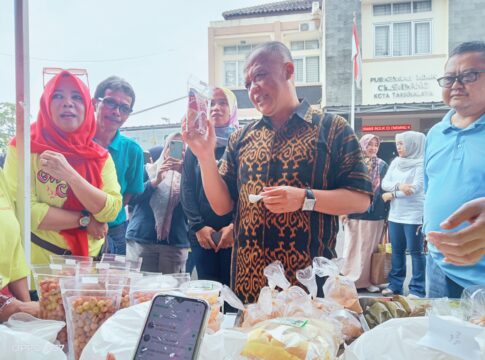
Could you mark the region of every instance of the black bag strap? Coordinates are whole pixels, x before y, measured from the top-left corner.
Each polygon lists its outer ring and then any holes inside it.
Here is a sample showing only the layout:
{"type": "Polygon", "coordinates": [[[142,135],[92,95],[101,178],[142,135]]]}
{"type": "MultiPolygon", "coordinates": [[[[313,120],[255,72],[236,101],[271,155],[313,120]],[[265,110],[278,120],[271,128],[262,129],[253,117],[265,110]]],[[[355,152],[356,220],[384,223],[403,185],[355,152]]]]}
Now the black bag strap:
{"type": "Polygon", "coordinates": [[[72,255],[72,253],[69,249],[65,249],[57,246],[51,243],[40,238],[33,233],[31,233],[31,242],[45,250],[57,255],[72,255]]]}

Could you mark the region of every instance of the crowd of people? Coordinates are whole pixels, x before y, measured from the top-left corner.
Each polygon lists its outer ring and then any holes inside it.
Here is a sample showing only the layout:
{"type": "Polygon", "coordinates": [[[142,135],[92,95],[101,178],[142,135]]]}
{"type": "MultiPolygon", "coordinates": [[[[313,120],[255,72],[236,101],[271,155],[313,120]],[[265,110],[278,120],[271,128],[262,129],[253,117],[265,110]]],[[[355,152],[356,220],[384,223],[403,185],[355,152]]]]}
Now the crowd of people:
{"type": "MultiPolygon", "coordinates": [[[[389,165],[377,157],[381,139],[372,133],[359,139],[344,118],[314,108],[306,100],[298,98],[294,81],[295,67],[290,51],[280,41],[260,44],[248,57],[244,69],[245,84],[250,100],[263,117],[241,128],[237,123],[237,97],[228,89],[216,86],[210,101],[206,136],[189,132],[186,127],[168,137],[163,145],[150,149],[151,158],[146,162],[143,150],[137,143],[121,134],[120,129],[134,108],[135,92],[129,83],[114,75],[98,85],[92,98],[86,85],[69,71],[61,71],[48,82],[41,97],[39,114],[31,129],[31,264],[48,264],[50,254],[98,256],[105,252],[143,258],[142,271],[177,273],[196,267],[199,279],[215,280],[230,286],[244,303],[255,302],[266,281],[263,270],[271,261],[280,260],[290,281],[296,283],[296,271],[311,265],[314,256],[334,257],[340,215],[345,231],[342,273],[353,279],[358,287],[374,292],[380,290],[370,280],[370,259],[387,227],[392,247],[392,268],[384,295],[401,294],[406,273],[406,250],[411,254],[413,272],[408,293],[420,297],[459,297],[464,288],[471,285],[485,285],[485,149],[482,143],[485,133],[485,42],[466,42],[454,49],[445,65],[445,74],[437,81],[443,89],[443,100],[452,109],[427,134],[411,131],[395,135],[398,156],[389,165]],[[250,195],[259,195],[260,201],[250,201],[250,195]],[[425,239],[430,253],[425,255],[425,239]]],[[[4,170],[0,172],[0,269],[5,295],[0,296],[0,320],[19,309],[36,314],[39,308],[30,298],[27,283],[29,271],[20,241],[20,227],[14,212],[22,205],[16,203],[18,158],[15,137],[9,145],[4,170]]]]}

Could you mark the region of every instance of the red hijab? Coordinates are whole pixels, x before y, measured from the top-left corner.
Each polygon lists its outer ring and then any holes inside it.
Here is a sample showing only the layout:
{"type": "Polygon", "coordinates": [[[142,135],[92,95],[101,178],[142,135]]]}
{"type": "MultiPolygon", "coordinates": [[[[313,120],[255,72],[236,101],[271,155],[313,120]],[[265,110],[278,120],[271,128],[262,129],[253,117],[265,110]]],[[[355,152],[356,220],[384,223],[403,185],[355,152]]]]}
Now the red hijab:
{"type": "MultiPolygon", "coordinates": [[[[72,75],[69,71],[62,71],[48,82],[41,97],[39,114],[36,121],[31,126],[31,153],[40,154],[46,150],[51,150],[63,154],[71,166],[85,179],[96,188],[102,188],[102,178],[101,173],[108,155],[108,151],[93,141],[96,131],[96,125],[93,106],[90,100],[89,88],[77,77],[72,75]],[[72,132],[68,133],[61,130],[54,124],[50,111],[51,100],[58,83],[62,77],[71,77],[83,98],[85,109],[85,119],[79,128],[72,132]]],[[[60,231],[73,255],[87,256],[89,252],[88,243],[88,236],[86,230],[75,229],[60,231]]],[[[67,210],[82,211],[84,207],[68,186],[67,198],[62,207],[67,210]]],[[[15,137],[12,141],[12,146],[16,145],[15,137]]]]}

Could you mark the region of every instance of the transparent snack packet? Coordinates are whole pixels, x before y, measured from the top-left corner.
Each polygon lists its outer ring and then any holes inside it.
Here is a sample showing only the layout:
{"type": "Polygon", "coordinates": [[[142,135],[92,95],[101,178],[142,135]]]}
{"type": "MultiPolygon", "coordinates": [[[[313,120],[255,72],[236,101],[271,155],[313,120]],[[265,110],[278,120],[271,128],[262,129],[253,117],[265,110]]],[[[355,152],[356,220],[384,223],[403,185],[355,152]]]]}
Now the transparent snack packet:
{"type": "Polygon", "coordinates": [[[93,262],[93,258],[89,256],[82,256],[66,255],[62,255],[50,254],[49,256],[51,265],[52,264],[57,264],[76,265],[77,263],[84,262],[93,262]]]}
{"type": "Polygon", "coordinates": [[[359,302],[357,290],[353,281],[344,276],[340,275],[339,261],[330,260],[323,257],[315,257],[313,261],[313,268],[317,276],[323,277],[328,276],[328,278],[323,286],[323,291],[325,298],[330,299],[340,304],[345,308],[360,314],[363,312],[362,308],[359,302]]]}
{"type": "Polygon", "coordinates": [[[190,76],[187,83],[188,91],[188,104],[185,119],[185,130],[191,135],[205,135],[207,131],[208,108],[208,104],[212,94],[212,88],[205,83],[194,76],[190,76]]]}
{"type": "MultiPolygon", "coordinates": [[[[60,284],[61,279],[72,278],[76,276],[78,265],[54,264],[46,264],[42,265],[33,265],[32,270],[39,299],[39,306],[40,310],[39,315],[40,319],[63,321],[66,322],[66,314],[62,299],[60,284]]],[[[67,327],[62,328],[57,335],[57,339],[67,352],[67,327]]]]}
{"type": "Polygon", "coordinates": [[[289,288],[291,284],[287,279],[285,275],[285,271],[282,263],[278,260],[273,262],[264,268],[263,273],[267,277],[269,286],[273,290],[276,286],[283,290],[285,290],[289,288]]]}
{"type": "Polygon", "coordinates": [[[108,263],[114,267],[125,268],[128,270],[133,271],[140,272],[143,260],[143,258],[139,257],[136,259],[128,259],[126,256],[113,254],[103,254],[100,263],[108,263]]]}
{"type": "Polygon", "coordinates": [[[75,278],[62,279],[60,283],[61,287],[63,301],[66,312],[69,345],[69,359],[79,360],[82,352],[85,346],[100,326],[119,309],[121,301],[122,287],[114,285],[108,283],[100,277],[92,276],[82,276],[75,278]]]}

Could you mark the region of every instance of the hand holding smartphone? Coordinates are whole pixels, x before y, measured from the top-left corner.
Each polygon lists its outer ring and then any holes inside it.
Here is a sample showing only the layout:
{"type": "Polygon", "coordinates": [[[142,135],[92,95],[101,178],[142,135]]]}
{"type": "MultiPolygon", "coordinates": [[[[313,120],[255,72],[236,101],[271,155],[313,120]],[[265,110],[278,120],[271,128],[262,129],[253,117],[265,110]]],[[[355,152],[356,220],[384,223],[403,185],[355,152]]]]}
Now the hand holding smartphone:
{"type": "Polygon", "coordinates": [[[171,140],[169,144],[169,157],[179,160],[182,160],[183,156],[183,150],[184,144],[182,141],[178,140],[171,140]]]}
{"type": "Polygon", "coordinates": [[[204,334],[209,312],[209,304],[203,300],[163,294],[158,294],[152,301],[133,359],[163,360],[184,359],[190,360],[197,358],[200,345],[204,334]]]}

